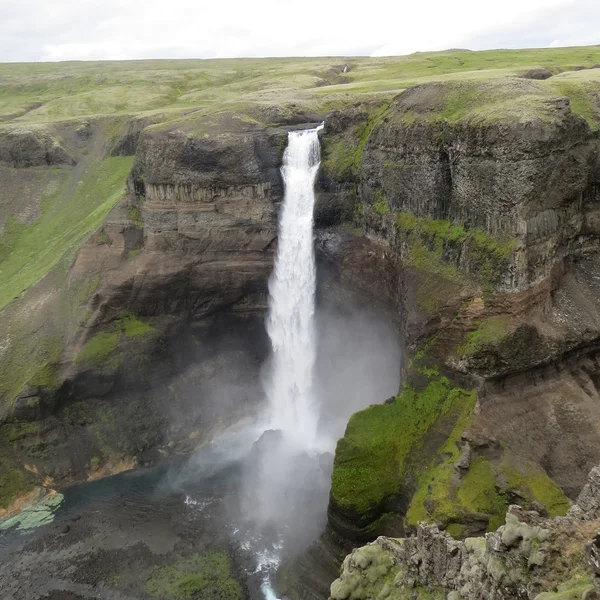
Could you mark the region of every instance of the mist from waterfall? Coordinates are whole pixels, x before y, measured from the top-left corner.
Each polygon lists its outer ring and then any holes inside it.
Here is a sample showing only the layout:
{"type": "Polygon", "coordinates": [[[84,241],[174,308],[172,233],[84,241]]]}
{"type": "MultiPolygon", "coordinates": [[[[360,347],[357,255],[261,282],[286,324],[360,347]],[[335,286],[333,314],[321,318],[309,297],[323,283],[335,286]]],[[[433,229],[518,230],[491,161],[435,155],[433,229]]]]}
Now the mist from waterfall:
{"type": "MultiPolygon", "coordinates": [[[[179,487],[186,481],[204,481],[223,478],[227,490],[222,497],[230,517],[230,529],[240,554],[249,560],[250,597],[276,600],[275,583],[278,568],[309,548],[325,529],[335,444],[341,435],[351,414],[396,392],[399,385],[399,349],[394,328],[388,317],[352,300],[350,296],[328,298],[325,293],[316,309],[316,272],[313,225],[314,187],[320,159],[319,131],[323,125],[314,129],[290,132],[281,170],[285,186],[284,199],[280,209],[278,243],[273,273],[269,282],[270,300],[266,328],[272,346],[270,358],[261,370],[263,404],[257,418],[235,424],[189,462],[176,480],[179,487]]],[[[219,386],[225,398],[231,393],[228,380],[217,387],[215,402],[222,402],[219,386]]],[[[321,265],[322,282],[333,281],[326,265],[321,265]]],[[[190,495],[189,503],[196,502],[202,502],[190,495]]]]}
{"type": "Polygon", "coordinates": [[[265,389],[269,402],[272,429],[281,431],[288,443],[309,449],[315,445],[318,420],[318,404],[314,396],[313,375],[317,352],[315,321],[316,270],[313,243],[313,231],[314,185],[320,159],[318,132],[324,125],[314,129],[288,132],[288,145],[284,154],[282,171],[285,187],[285,194],[280,217],[277,253],[273,275],[269,283],[270,309],[267,326],[273,352],[270,372],[265,384],[265,389]]]}

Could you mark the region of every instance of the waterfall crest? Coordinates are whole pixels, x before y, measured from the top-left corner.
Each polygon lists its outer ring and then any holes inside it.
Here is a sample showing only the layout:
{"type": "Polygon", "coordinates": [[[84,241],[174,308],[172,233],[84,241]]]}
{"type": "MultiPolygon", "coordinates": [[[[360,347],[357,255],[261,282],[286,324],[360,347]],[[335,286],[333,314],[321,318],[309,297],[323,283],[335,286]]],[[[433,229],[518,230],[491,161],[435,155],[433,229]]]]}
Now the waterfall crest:
{"type": "Polygon", "coordinates": [[[314,129],[289,132],[282,171],[285,188],[284,200],[280,215],[278,245],[274,271],[269,283],[270,305],[267,327],[273,350],[271,369],[265,388],[271,411],[271,427],[282,431],[285,437],[309,449],[315,442],[318,419],[318,408],[313,395],[313,371],[316,359],[316,336],[314,318],[316,283],[316,272],[313,242],[314,183],[320,162],[320,147],[317,133],[323,124],[314,129]]]}

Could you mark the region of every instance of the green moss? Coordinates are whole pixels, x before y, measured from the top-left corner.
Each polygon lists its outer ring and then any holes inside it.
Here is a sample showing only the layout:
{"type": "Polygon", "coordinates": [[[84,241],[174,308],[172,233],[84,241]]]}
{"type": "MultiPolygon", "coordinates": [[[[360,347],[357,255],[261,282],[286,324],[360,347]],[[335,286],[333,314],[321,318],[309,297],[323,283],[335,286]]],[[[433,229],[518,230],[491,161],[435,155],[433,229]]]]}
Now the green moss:
{"type": "Polygon", "coordinates": [[[81,351],[75,357],[74,362],[79,363],[85,362],[97,364],[103,363],[109,369],[114,370],[119,367],[123,354],[114,354],[123,336],[127,338],[134,338],[141,337],[155,330],[151,325],[140,320],[134,315],[130,313],[125,313],[113,323],[109,330],[97,333],[87,341],[81,351]]]}
{"type": "Polygon", "coordinates": [[[37,423],[23,422],[15,421],[1,426],[0,429],[0,438],[4,443],[11,444],[23,439],[23,438],[38,434],[39,430],[39,424],[37,423]]]}
{"type": "Polygon", "coordinates": [[[405,572],[405,567],[395,561],[392,552],[383,548],[377,544],[369,544],[354,551],[352,557],[353,569],[345,570],[343,576],[335,580],[331,586],[331,600],[384,600],[407,600],[411,598],[422,600],[444,600],[446,596],[446,591],[439,587],[415,585],[411,586],[397,585],[397,581],[402,579],[405,572]]]}
{"type": "Polygon", "coordinates": [[[243,594],[241,584],[233,577],[231,561],[227,554],[212,551],[201,554],[195,554],[181,559],[172,565],[163,567],[156,567],[148,571],[145,576],[146,581],[145,586],[146,593],[154,598],[161,598],[167,600],[184,600],[190,598],[201,598],[205,600],[241,600],[243,594]]]}
{"type": "Polygon", "coordinates": [[[593,583],[588,575],[580,574],[576,574],[568,581],[558,586],[555,592],[544,592],[536,596],[534,600],[581,600],[584,596],[585,593],[595,589],[593,583]]]}
{"type": "Polygon", "coordinates": [[[534,500],[542,504],[546,509],[550,517],[562,516],[566,515],[571,503],[560,488],[551,480],[546,473],[532,472],[523,472],[523,468],[520,470],[511,464],[507,463],[502,466],[501,472],[506,477],[507,483],[509,489],[518,490],[525,499],[525,503],[529,504],[534,500]]]}
{"type": "Polygon", "coordinates": [[[151,325],[140,320],[133,314],[129,313],[121,317],[121,324],[126,336],[131,338],[145,335],[155,330],[151,325]]]}
{"type": "Polygon", "coordinates": [[[456,283],[462,283],[471,278],[486,287],[492,287],[498,284],[506,272],[518,243],[515,238],[506,237],[496,238],[479,229],[466,230],[462,225],[452,225],[450,221],[418,217],[406,212],[399,212],[395,218],[395,223],[400,235],[400,242],[404,251],[403,260],[408,264],[428,273],[435,275],[456,283]],[[454,261],[447,259],[446,255],[455,256],[447,251],[460,248],[462,256],[460,270],[454,261]]]}
{"type": "Polygon", "coordinates": [[[467,258],[471,272],[481,282],[485,285],[492,286],[500,282],[507,270],[518,243],[517,239],[505,236],[496,239],[481,230],[475,229],[468,232],[464,242],[466,246],[467,258]]]}
{"type": "Polygon", "coordinates": [[[475,394],[459,388],[453,388],[447,378],[441,378],[431,382],[420,392],[408,387],[390,404],[372,406],[352,416],[348,424],[344,437],[339,440],[336,448],[332,478],[332,495],[339,506],[362,513],[377,507],[384,499],[397,493],[402,482],[412,451],[421,447],[427,434],[436,423],[446,418],[455,418],[457,413],[472,410],[475,394]]]}
{"type": "Polygon", "coordinates": [[[508,334],[508,327],[505,319],[501,317],[491,317],[481,322],[478,328],[474,331],[467,333],[465,342],[457,348],[457,353],[461,356],[472,356],[484,346],[500,342],[508,334]]]}
{"type": "Polygon", "coordinates": [[[57,375],[57,371],[59,367],[58,363],[48,362],[47,363],[40,365],[33,374],[29,381],[29,385],[44,387],[54,391],[60,387],[60,381],[57,375]]]}
{"type": "Polygon", "coordinates": [[[374,194],[374,203],[373,205],[377,213],[382,216],[392,213],[386,196],[384,192],[379,189],[377,189],[374,194]]]}
{"type": "Polygon", "coordinates": [[[507,463],[492,464],[483,456],[476,457],[472,462],[466,474],[460,479],[457,475],[454,465],[460,454],[458,442],[461,434],[468,422],[464,420],[458,422],[454,432],[431,465],[429,470],[421,476],[418,490],[414,495],[407,513],[407,523],[413,527],[419,522],[440,522],[446,525],[448,530],[452,535],[459,536],[465,531],[461,521],[473,513],[485,514],[489,516],[488,531],[494,531],[504,523],[506,512],[511,501],[508,492],[519,490],[520,502],[527,509],[532,508],[534,500],[543,505],[551,516],[565,515],[570,505],[569,501],[547,475],[534,471],[527,471],[524,465],[517,468],[507,463]],[[500,479],[507,480],[507,486],[499,486],[500,479]]]}
{"type": "Polygon", "coordinates": [[[358,180],[365,146],[372,132],[382,122],[390,103],[386,102],[371,110],[362,124],[354,126],[350,131],[345,133],[340,137],[324,138],[322,167],[330,176],[345,182],[358,180]]]}
{"type": "Polygon", "coordinates": [[[446,530],[452,537],[457,538],[464,538],[467,531],[466,527],[464,525],[457,523],[450,523],[446,528],[446,530]]]}
{"type": "Polygon", "coordinates": [[[128,216],[131,221],[139,228],[144,228],[144,222],[142,213],[139,207],[135,205],[131,205],[128,209],[128,216]]]}
{"type": "Polygon", "coordinates": [[[519,490],[522,504],[531,509],[533,501],[541,502],[552,516],[565,514],[569,506],[568,500],[557,486],[543,473],[533,470],[528,471],[522,463],[517,467],[507,462],[493,464],[483,456],[474,457],[466,474],[459,478],[455,465],[461,453],[460,443],[463,432],[471,422],[471,412],[465,409],[458,418],[451,434],[431,462],[428,469],[422,469],[417,489],[411,501],[406,517],[407,525],[414,526],[419,522],[439,522],[447,526],[452,535],[460,536],[464,532],[463,519],[474,513],[481,513],[489,516],[488,530],[493,531],[504,523],[506,511],[510,503],[509,490],[519,490]],[[500,480],[507,480],[507,486],[499,485],[500,480]]]}
{"type": "MultiPolygon", "coordinates": [[[[357,549],[351,557],[357,569],[346,573],[343,578],[335,580],[331,587],[331,599],[336,600],[345,600],[349,598],[361,599],[374,598],[388,598],[393,599],[398,597],[394,592],[394,578],[396,570],[392,554],[377,544],[370,544],[357,549]]],[[[395,590],[398,594],[400,590],[395,590]]]]}
{"type": "Polygon", "coordinates": [[[462,529],[461,519],[471,513],[484,513],[490,515],[489,530],[495,530],[503,521],[508,504],[507,500],[496,490],[494,470],[485,457],[478,457],[472,463],[467,473],[459,480],[455,475],[455,464],[460,454],[459,443],[463,432],[470,423],[471,413],[463,411],[451,434],[428,469],[423,471],[419,480],[418,488],[413,497],[406,516],[407,524],[414,527],[420,522],[440,522],[448,527],[455,534],[462,529]]]}
{"type": "Polygon", "coordinates": [[[418,218],[411,213],[405,212],[400,212],[396,217],[396,227],[401,231],[405,233],[409,232],[417,228],[419,222],[418,218]]]}
{"type": "Polygon", "coordinates": [[[97,364],[101,363],[116,349],[121,335],[119,331],[113,331],[109,332],[102,332],[98,333],[88,340],[82,349],[75,358],[73,362],[80,363],[87,362],[97,364]]]}
{"type": "Polygon", "coordinates": [[[418,369],[418,373],[430,379],[435,377],[439,377],[440,373],[439,368],[436,364],[434,367],[423,366],[418,369]]]}
{"type": "Polygon", "coordinates": [[[471,465],[466,475],[462,478],[457,490],[457,501],[461,512],[470,513],[484,513],[491,516],[488,528],[492,532],[503,524],[508,503],[505,497],[496,490],[495,474],[491,464],[485,457],[480,456],[471,465]]]}
{"type": "Polygon", "coordinates": [[[384,200],[379,200],[374,203],[374,207],[376,211],[379,215],[386,215],[391,213],[388,203],[384,200]]]}

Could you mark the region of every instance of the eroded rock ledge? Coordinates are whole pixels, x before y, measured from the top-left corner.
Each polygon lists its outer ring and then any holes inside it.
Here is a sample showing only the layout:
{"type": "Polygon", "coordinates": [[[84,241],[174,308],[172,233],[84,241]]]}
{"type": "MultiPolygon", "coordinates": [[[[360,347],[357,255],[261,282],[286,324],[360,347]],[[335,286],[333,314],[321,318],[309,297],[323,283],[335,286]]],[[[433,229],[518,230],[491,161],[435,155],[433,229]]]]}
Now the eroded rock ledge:
{"type": "Polygon", "coordinates": [[[469,599],[508,600],[520,599],[541,600],[595,599],[600,597],[600,467],[594,467],[577,501],[566,516],[549,519],[534,511],[526,511],[516,505],[509,507],[505,525],[483,537],[456,540],[435,525],[419,525],[415,536],[402,539],[380,537],[374,542],[353,551],[344,561],[339,578],[332,583],[330,600],[368,600],[383,598],[394,600],[440,599],[455,600],[469,599]]]}

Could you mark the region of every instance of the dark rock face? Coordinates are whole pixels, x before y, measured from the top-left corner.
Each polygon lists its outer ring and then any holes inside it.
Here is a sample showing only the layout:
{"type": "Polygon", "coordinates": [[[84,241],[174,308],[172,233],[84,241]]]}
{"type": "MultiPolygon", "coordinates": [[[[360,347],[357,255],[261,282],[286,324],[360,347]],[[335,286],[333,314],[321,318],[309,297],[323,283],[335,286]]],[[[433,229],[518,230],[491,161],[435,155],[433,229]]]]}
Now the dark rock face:
{"type": "MultiPolygon", "coordinates": [[[[287,136],[284,130],[254,130],[250,129],[238,134],[226,132],[222,135],[205,138],[188,137],[177,132],[145,132],[141,141],[133,172],[133,179],[143,179],[145,185],[202,188],[270,184],[278,189],[275,191],[281,193],[281,180],[279,172],[282,150],[287,140],[287,136]]],[[[180,194],[185,194],[187,190],[183,188],[180,194]]],[[[151,199],[158,197],[150,194],[151,199]]]]}
{"type": "Polygon", "coordinates": [[[553,266],[567,255],[597,245],[599,231],[591,224],[597,221],[597,188],[600,178],[598,146],[593,133],[583,119],[572,112],[567,99],[547,100],[547,109],[552,116],[549,122],[472,124],[468,122],[453,123],[420,121],[406,123],[406,115],[415,111],[424,114],[435,108],[445,87],[440,84],[414,87],[403,94],[391,105],[382,124],[373,131],[365,147],[361,176],[363,201],[370,202],[378,192],[384,194],[392,211],[404,211],[421,218],[446,219],[473,228],[479,228],[494,236],[517,236],[523,243],[515,254],[513,272],[505,284],[507,288],[522,289],[549,276],[553,266]]]}
{"type": "Polygon", "coordinates": [[[26,386],[20,393],[13,403],[13,416],[17,421],[27,422],[36,421],[42,417],[43,409],[43,403],[41,395],[43,391],[40,387],[26,386]]]}
{"type": "Polygon", "coordinates": [[[48,131],[38,127],[34,129],[19,128],[11,130],[0,136],[0,163],[5,163],[13,167],[20,168],[40,166],[47,166],[74,165],[75,161],[61,143],[59,139],[48,131]]]}
{"type": "MultiPolygon", "coordinates": [[[[144,250],[131,266],[115,270],[110,290],[106,294],[113,311],[127,305],[137,313],[146,315],[186,314],[195,320],[225,307],[241,304],[240,310],[264,310],[266,303],[266,285],[272,262],[272,245],[276,236],[276,209],[282,195],[282,185],[278,169],[284,132],[250,132],[240,134],[225,134],[217,138],[198,139],[172,132],[144,132],[141,137],[135,165],[128,186],[132,200],[117,207],[109,217],[105,229],[111,238],[125,236],[132,212],[139,217],[136,225],[142,236],[137,243],[144,250]]],[[[128,247],[125,240],[113,245],[112,254],[128,247]]],[[[87,262],[86,254],[94,251],[87,248],[80,259],[87,262]]]]}

